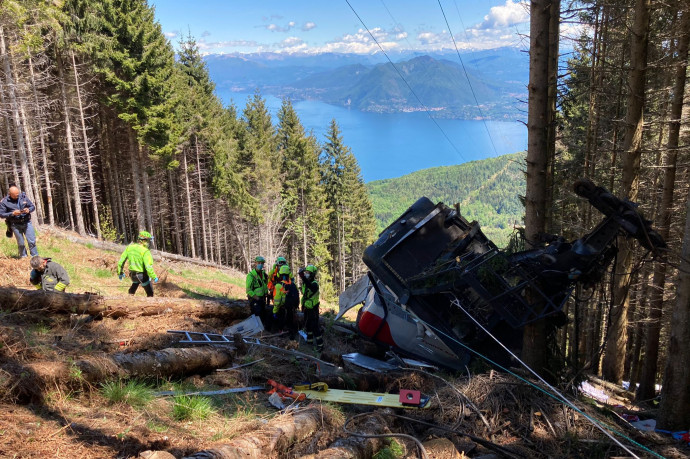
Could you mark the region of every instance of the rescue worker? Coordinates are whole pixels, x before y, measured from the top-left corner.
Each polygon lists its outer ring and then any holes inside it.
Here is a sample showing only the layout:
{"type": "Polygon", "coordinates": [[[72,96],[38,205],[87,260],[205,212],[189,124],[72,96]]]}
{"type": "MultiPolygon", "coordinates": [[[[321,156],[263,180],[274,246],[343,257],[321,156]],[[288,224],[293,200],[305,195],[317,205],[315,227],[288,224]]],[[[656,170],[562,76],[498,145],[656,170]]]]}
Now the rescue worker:
{"type": "MultiPolygon", "coordinates": [[[[279,271],[282,266],[288,266],[287,261],[284,257],[280,256],[276,258],[276,262],[268,274],[268,285],[269,299],[274,297],[276,283],[279,281],[280,276],[279,271]]],[[[292,279],[292,275],[290,272],[290,276],[292,279]]]]}
{"type": "Polygon", "coordinates": [[[268,277],[264,269],[265,258],[261,256],[256,256],[254,262],[254,268],[246,275],[246,292],[249,302],[251,313],[261,319],[266,328],[268,325],[268,315],[266,312],[266,300],[268,293],[267,282],[268,284],[268,277]]]}
{"type": "Polygon", "coordinates": [[[301,289],[302,298],[301,299],[302,310],[305,318],[305,326],[307,334],[307,344],[314,344],[314,348],[318,351],[322,351],[324,346],[319,321],[319,285],[315,278],[317,271],[315,266],[311,264],[307,266],[299,269],[298,274],[302,282],[301,289]]]}
{"type": "Polygon", "coordinates": [[[49,258],[44,258],[38,255],[32,257],[30,263],[32,270],[30,274],[30,282],[38,289],[51,292],[55,291],[60,292],[64,292],[66,288],[70,283],[70,279],[68,274],[64,268],[56,262],[54,262],[49,258]]]}
{"type": "Polygon", "coordinates": [[[19,256],[21,258],[27,257],[26,247],[24,239],[26,238],[31,256],[37,256],[38,252],[36,245],[36,235],[31,220],[31,212],[35,212],[35,206],[27,196],[16,186],[12,185],[9,189],[8,195],[0,201],[0,217],[6,219],[7,227],[7,236],[11,238],[12,232],[17,240],[19,256]]]}
{"type": "Polygon", "coordinates": [[[288,330],[290,339],[294,340],[297,335],[297,326],[296,311],[299,304],[299,295],[297,287],[291,277],[291,272],[288,265],[282,265],[279,270],[279,277],[274,289],[275,291],[273,301],[273,317],[274,331],[288,330]]]}
{"type": "Polygon", "coordinates": [[[148,231],[141,231],[138,236],[138,241],[133,242],[127,246],[120,259],[118,265],[118,276],[120,280],[124,280],[124,263],[129,260],[129,274],[132,284],[127,292],[131,295],[134,295],[140,284],[145,290],[147,297],[153,297],[154,294],[151,282],[157,283],[158,279],[153,268],[153,259],[149,247],[150,243],[154,238],[148,231]]]}

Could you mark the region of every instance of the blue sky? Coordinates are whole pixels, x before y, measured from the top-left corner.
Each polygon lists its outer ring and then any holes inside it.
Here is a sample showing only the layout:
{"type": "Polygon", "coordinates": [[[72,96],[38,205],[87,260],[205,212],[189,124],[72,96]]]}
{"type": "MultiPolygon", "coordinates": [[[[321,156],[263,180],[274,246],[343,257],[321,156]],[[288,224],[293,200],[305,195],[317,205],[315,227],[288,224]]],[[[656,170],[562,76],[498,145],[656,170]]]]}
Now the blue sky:
{"type": "Polygon", "coordinates": [[[528,47],[523,34],[528,34],[529,6],[522,0],[439,0],[418,0],[348,0],[321,0],[149,0],[149,4],[155,7],[156,17],[167,37],[176,46],[181,34],[186,36],[188,32],[197,40],[202,53],[300,52],[305,53],[336,52],[369,54],[379,50],[379,45],[388,51],[413,49],[427,51],[453,48],[452,34],[460,49],[488,49],[504,46],[528,47]],[[357,15],[359,16],[379,44],[372,39],[357,15]],[[450,26],[450,32],[444,18],[444,12],[450,26]]]}

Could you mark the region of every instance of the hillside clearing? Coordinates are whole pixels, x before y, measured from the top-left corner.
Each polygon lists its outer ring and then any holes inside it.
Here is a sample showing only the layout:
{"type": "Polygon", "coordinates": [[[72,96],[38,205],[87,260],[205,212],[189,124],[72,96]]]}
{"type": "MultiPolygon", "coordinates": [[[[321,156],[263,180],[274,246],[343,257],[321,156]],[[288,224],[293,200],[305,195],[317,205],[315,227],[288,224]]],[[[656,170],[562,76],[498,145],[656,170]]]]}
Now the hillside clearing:
{"type": "MultiPolygon", "coordinates": [[[[146,374],[127,366],[129,373],[87,374],[84,361],[105,369],[104,362],[141,361],[146,356],[189,352],[168,329],[218,333],[232,323],[225,316],[193,312],[206,308],[245,308],[242,272],[165,260],[155,264],[162,281],[156,287],[156,299],[146,299],[141,292],[133,298],[125,294],[129,283],[117,281],[115,268],[119,253],[71,243],[58,231],[41,228],[39,238],[40,254],[53,257],[67,269],[73,280],[68,293],[95,292],[114,301],[118,298],[131,307],[190,301],[191,308],[171,307],[159,314],[123,316],[118,318],[73,314],[41,308],[15,310],[10,304],[2,304],[0,331],[0,457],[46,458],[50,457],[117,458],[137,457],[145,451],[165,451],[176,457],[220,457],[250,448],[254,457],[418,457],[415,444],[393,435],[401,432],[423,441],[444,438],[450,441],[442,447],[463,451],[467,458],[497,454],[507,457],[608,457],[621,452],[579,415],[514,378],[478,367],[464,375],[430,374],[409,370],[380,374],[346,366],[340,356],[346,352],[377,352],[366,342],[330,326],[332,314],[325,314],[326,350],[320,357],[344,368],[336,375],[319,374],[321,369],[308,360],[300,360],[254,346],[235,349],[200,347],[191,348],[197,355],[214,355],[200,375],[192,366],[164,377],[156,367],[146,374]],[[324,381],[334,388],[396,393],[401,389],[419,390],[432,398],[428,410],[385,409],[356,405],[303,402],[293,413],[281,414],[269,404],[266,391],[250,391],[207,396],[153,397],[154,392],[214,390],[264,385],[269,378],[290,386],[303,381],[324,381]],[[344,427],[348,417],[372,412],[347,424],[348,432],[380,432],[385,438],[368,440],[349,435],[344,427]],[[255,362],[229,372],[213,370],[255,362]]],[[[28,261],[13,258],[14,240],[1,240],[0,245],[0,282],[5,288],[30,289],[28,261]]],[[[599,405],[582,406],[589,413],[669,457],[684,457],[689,451],[676,448],[660,436],[629,430],[599,405]]],[[[286,337],[265,334],[261,342],[316,355],[302,342],[289,342],[286,337]]],[[[444,448],[427,444],[429,457],[454,457],[437,452],[444,448]]]]}

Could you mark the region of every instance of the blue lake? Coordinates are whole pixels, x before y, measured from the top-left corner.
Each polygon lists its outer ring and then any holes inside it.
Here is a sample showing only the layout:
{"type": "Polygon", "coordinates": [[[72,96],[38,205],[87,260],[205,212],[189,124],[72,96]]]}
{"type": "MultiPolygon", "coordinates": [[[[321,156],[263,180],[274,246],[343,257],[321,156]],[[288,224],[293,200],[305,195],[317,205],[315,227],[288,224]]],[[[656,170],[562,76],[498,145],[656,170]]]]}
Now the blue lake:
{"type": "MultiPolygon", "coordinates": [[[[433,167],[454,165],[526,150],[527,146],[527,130],[525,124],[514,122],[432,119],[424,112],[386,114],[368,113],[315,101],[297,101],[293,105],[306,131],[312,131],[322,144],[331,119],[335,119],[340,128],[344,144],[351,148],[360,165],[364,182],[401,176],[419,170],[433,167]]],[[[217,89],[217,94],[226,105],[233,102],[241,115],[250,94],[217,89]]],[[[276,115],[281,105],[280,99],[270,95],[263,95],[267,108],[277,124],[276,115]]]]}

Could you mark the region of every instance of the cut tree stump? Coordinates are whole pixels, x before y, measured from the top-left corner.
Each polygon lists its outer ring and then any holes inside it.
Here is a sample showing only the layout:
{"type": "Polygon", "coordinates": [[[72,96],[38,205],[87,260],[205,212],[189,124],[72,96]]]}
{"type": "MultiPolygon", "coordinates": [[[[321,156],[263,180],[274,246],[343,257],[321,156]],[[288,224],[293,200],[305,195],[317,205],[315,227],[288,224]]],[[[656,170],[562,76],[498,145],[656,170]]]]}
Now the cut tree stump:
{"type": "Polygon", "coordinates": [[[291,444],[302,441],[324,427],[325,420],[318,406],[311,407],[274,418],[263,428],[242,437],[233,439],[230,443],[216,446],[188,456],[184,459],[263,459],[269,457],[273,457],[278,453],[284,453],[291,444]]]}
{"type": "Polygon", "coordinates": [[[125,317],[129,318],[167,313],[182,313],[196,316],[200,318],[215,317],[231,320],[247,318],[250,314],[247,300],[226,301],[194,300],[196,299],[156,297],[151,298],[130,296],[124,297],[105,297],[94,294],[81,294],[50,292],[39,290],[27,290],[8,287],[0,287],[0,304],[3,309],[10,311],[32,311],[46,309],[51,312],[85,314],[114,318],[125,317]]]}

